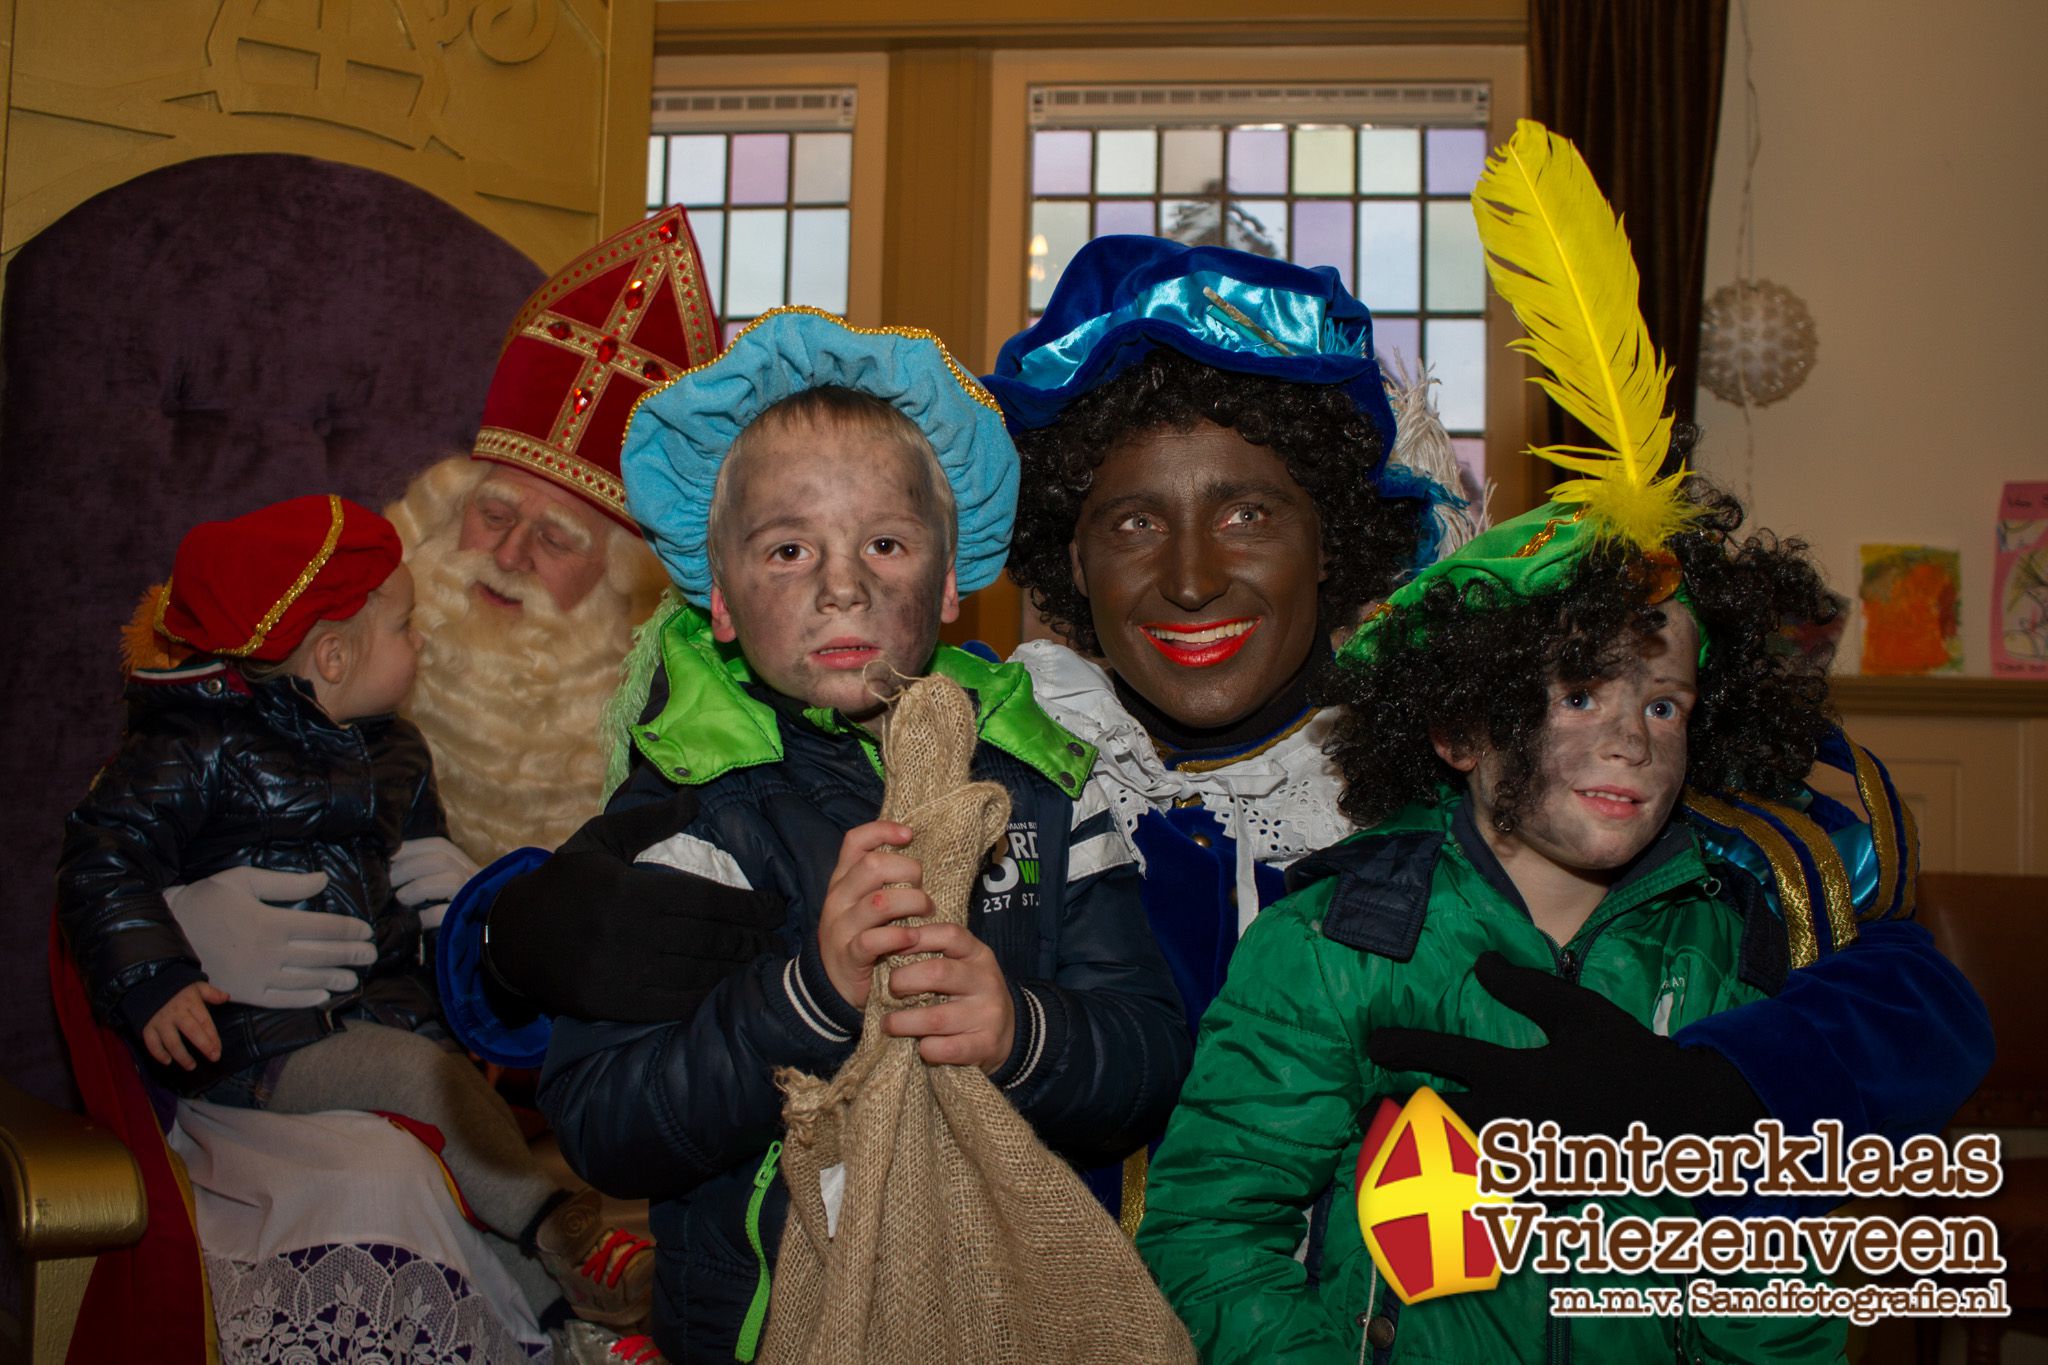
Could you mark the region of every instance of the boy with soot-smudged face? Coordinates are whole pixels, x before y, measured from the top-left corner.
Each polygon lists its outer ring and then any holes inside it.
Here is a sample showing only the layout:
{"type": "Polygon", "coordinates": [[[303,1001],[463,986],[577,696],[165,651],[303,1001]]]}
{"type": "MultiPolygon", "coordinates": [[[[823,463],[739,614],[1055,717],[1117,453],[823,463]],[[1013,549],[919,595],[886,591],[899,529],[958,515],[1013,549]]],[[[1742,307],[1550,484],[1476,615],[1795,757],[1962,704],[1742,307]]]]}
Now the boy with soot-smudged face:
{"type": "MultiPolygon", "coordinates": [[[[1393,1304],[1397,1289],[1369,1265],[1350,1174],[1359,1167],[1361,1113],[1430,1085],[1457,1110],[1459,1072],[1578,1025],[1587,1007],[1625,1016],[1641,1046],[1616,1050],[1605,1082],[1683,1063],[1670,1032],[1774,993],[1792,964],[1787,935],[1755,877],[1699,839],[1679,806],[1687,788],[1795,793],[1827,731],[1824,664],[1783,647],[1781,623],[1829,619],[1836,609],[1801,546],[1729,539],[1742,517],[1733,500],[1702,492],[1685,506],[1688,529],[1652,552],[1601,540],[1587,515],[1554,503],[1488,532],[1405,587],[1337,655],[1348,709],[1332,751],[1345,773],[1345,809],[1365,831],[1297,868],[1295,893],[1251,925],[1205,1026],[1194,1069],[1154,1164],[1140,1246],[1209,1359],[1256,1359],[1275,1338],[1303,1346],[1303,1358],[1354,1359],[1362,1319],[1399,1317],[1397,1359],[1541,1358],[1554,1280],[1523,1269],[1491,1291],[1393,1304]],[[1301,1209],[1336,1183],[1317,1290],[1304,1284],[1294,1255],[1301,1209]]],[[[1840,1327],[1810,1320],[1683,1321],[1653,1318],[1576,1321],[1573,1345],[1590,1359],[1646,1359],[1740,1340],[1753,1359],[1835,1358],[1840,1327]]],[[[1689,1102],[1658,1115],[1656,1134],[1710,1131],[1737,1073],[1705,1070],[1689,1102]]],[[[1603,1199],[1607,1217],[1692,1213],[1689,1203],[1666,1199],[1603,1199]]]]}
{"type": "Polygon", "coordinates": [[[939,627],[1002,568],[1016,496],[1017,458],[992,401],[926,332],[866,333],[816,311],[786,308],[755,322],[715,361],[642,401],[621,461],[631,509],[687,602],[656,616],[628,672],[650,674],[631,739],[635,767],[599,821],[641,874],[668,878],[673,898],[749,893],[766,913],[754,924],[707,928],[703,952],[737,959],[692,1010],[656,1024],[556,1020],[539,1095],[571,1166],[608,1189],[650,1197],[658,1260],[654,1339],[670,1361],[725,1359],[758,1338],[789,1199],[776,1171],[783,1096],[772,1079],[780,1067],[831,1076],[854,1051],[875,965],[894,954],[932,954],[892,971],[893,993],[940,998],[886,1015],[890,1035],[915,1037],[927,1063],[977,1066],[1058,1153],[1083,1164],[1122,1157],[1162,1124],[1191,1050],[1170,975],[1144,922],[1134,865],[1099,799],[1084,794],[1094,752],[1036,706],[1024,671],[938,643],[939,627]],[[932,672],[960,684],[976,709],[975,777],[1003,783],[1013,811],[999,860],[975,883],[966,925],[901,923],[933,914],[905,825],[880,821],[887,702],[907,678],[932,672]]]}
{"type": "MultiPolygon", "coordinates": [[[[1361,832],[1291,868],[1290,895],[1251,923],[1204,1025],[1193,1069],[1153,1165],[1139,1247],[1207,1360],[1505,1360],[1840,1359],[1840,1322],[1762,1317],[1553,1317],[1554,1288],[1662,1285],[1660,1276],[1614,1274],[1590,1252],[1561,1274],[1502,1271],[1485,1246],[1419,1230],[1410,1176],[1450,1178],[1488,1116],[1568,1111],[1567,1134],[1712,1134],[1766,1114],[1745,1074],[1685,1029],[1775,1004],[1793,966],[1851,960],[1861,897],[1881,916],[1897,902],[1804,870],[1853,862],[1870,829],[1802,785],[1818,758],[1851,749],[1877,822],[1882,771],[1829,724],[1825,658],[1796,649],[1790,632],[1831,622],[1840,612],[1799,543],[1738,536],[1741,507],[1664,463],[1674,447],[1665,369],[1634,306],[1638,281],[1626,238],[1571,144],[1526,121],[1481,177],[1473,204],[1494,284],[1530,333],[1517,344],[1551,373],[1539,383],[1602,444],[1537,451],[1574,474],[1546,505],[1484,533],[1394,590],[1337,651],[1332,697],[1345,707],[1330,752],[1344,774],[1343,807],[1361,832]],[[1424,1087],[1445,1092],[1441,1104],[1392,1110],[1424,1087]]],[[[1632,1194],[1600,1200],[1606,1219],[1692,1215],[1689,1200],[1632,1194]]]]}

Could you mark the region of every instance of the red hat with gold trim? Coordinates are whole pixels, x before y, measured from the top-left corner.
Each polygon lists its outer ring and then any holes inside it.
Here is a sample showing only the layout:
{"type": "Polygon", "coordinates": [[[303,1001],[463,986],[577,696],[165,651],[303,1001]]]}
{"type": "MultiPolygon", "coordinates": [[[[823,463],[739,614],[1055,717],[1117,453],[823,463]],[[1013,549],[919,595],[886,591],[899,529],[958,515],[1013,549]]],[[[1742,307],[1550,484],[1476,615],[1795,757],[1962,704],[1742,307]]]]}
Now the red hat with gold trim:
{"type": "Polygon", "coordinates": [[[345,619],[361,611],[371,594],[401,565],[402,547],[395,529],[385,518],[347,499],[331,494],[294,498],[227,521],[203,523],[189,532],[179,545],[170,581],[154,594],[154,632],[190,651],[275,663],[289,656],[317,621],[345,619]]]}
{"type": "Polygon", "coordinates": [[[527,301],[510,330],[489,391],[473,457],[519,468],[563,485],[631,529],[620,473],[620,453],[628,420],[639,397],[683,371],[716,357],[721,333],[704,282],[701,261],[683,210],[672,206],[597,245],[564,267],[527,301]]]}

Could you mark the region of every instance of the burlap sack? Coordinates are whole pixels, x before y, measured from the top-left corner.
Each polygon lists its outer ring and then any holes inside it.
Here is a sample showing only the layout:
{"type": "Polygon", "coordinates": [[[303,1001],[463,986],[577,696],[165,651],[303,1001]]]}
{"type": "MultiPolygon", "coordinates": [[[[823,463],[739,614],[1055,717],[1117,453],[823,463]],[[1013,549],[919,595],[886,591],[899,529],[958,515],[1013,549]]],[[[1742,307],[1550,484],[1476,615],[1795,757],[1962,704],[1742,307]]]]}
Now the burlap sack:
{"type": "MultiPolygon", "coordinates": [[[[904,1003],[887,993],[888,971],[915,958],[898,956],[877,967],[857,1050],[830,1082],[784,1070],[786,1132],[781,1170],[792,1196],[760,1359],[770,1365],[996,1365],[1009,1362],[1194,1362],[1192,1344],[1128,1241],[1068,1167],[1040,1143],[1027,1123],[975,1067],[925,1065],[913,1039],[885,1037],[879,1021],[904,1003]],[[834,1235],[829,1234],[820,1176],[843,1162],[844,1192],[834,1235]]],[[[906,852],[918,861],[939,921],[965,924],[969,893],[991,845],[1005,829],[1010,803],[1002,786],[967,779],[976,735],[968,697],[951,681],[933,676],[910,685],[894,708],[884,745],[888,780],[882,815],[917,832],[906,852]]]]}

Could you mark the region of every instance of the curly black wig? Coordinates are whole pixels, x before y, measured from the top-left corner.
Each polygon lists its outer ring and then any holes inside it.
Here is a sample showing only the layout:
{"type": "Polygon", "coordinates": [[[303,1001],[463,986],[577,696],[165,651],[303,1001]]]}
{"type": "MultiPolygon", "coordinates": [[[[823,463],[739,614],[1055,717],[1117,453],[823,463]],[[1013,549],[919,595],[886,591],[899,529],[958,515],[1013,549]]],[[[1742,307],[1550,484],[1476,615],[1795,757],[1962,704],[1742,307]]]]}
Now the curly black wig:
{"type": "MultiPolygon", "coordinates": [[[[1440,786],[1464,781],[1432,748],[1433,731],[1456,751],[1491,745],[1503,761],[1493,800],[1496,825],[1505,832],[1542,797],[1542,745],[1551,677],[1578,684],[1613,676],[1665,619],[1639,556],[1623,547],[1605,546],[1588,553],[1565,586],[1530,598],[1515,598],[1488,581],[1437,584],[1380,625],[1380,647],[1370,662],[1332,668],[1325,675],[1323,700],[1345,705],[1329,749],[1344,775],[1343,812],[1367,828],[1409,803],[1434,800],[1440,786]]],[[[1806,777],[1829,722],[1826,658],[1800,653],[1788,628],[1831,623],[1842,610],[1800,542],[1760,534],[1734,541],[1744,513],[1736,500],[1694,478],[1687,489],[1700,515],[1691,530],[1671,540],[1690,604],[1709,645],[1688,727],[1688,785],[1784,798],[1806,777]]]]}
{"type": "Polygon", "coordinates": [[[1206,419],[1278,454],[1318,511],[1327,576],[1319,591],[1321,625],[1326,630],[1355,622],[1365,605],[1386,595],[1413,561],[1426,508],[1420,499],[1382,499],[1367,474],[1383,462],[1379,432],[1339,386],[1303,384],[1216,369],[1162,347],[1104,386],[1074,402],[1053,425],[1015,435],[1022,465],[1020,496],[1008,569],[1056,631],[1084,653],[1100,652],[1087,600],[1071,581],[1069,547],[1096,469],[1109,451],[1125,441],[1160,429],[1187,431],[1206,419]]]}

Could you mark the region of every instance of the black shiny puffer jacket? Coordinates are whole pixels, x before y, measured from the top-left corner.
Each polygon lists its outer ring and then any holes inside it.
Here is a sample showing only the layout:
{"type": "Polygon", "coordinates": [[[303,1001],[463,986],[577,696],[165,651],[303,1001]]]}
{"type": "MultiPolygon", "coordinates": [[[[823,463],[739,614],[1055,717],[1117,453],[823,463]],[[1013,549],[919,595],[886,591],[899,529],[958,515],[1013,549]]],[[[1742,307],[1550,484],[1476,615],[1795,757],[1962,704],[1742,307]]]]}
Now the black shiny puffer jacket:
{"type": "Polygon", "coordinates": [[[360,986],[321,1009],[274,1009],[235,1004],[211,1007],[224,1055],[189,1072],[136,1055],[154,1078],[179,1094],[197,1095],[227,1077],[332,1033],[336,1017],[358,1016],[412,1031],[438,1017],[433,995],[417,974],[419,916],[392,898],[389,859],[406,839],[446,835],[426,744],[411,723],[387,716],[338,725],[316,705],[306,684],[289,676],[254,685],[228,663],[201,660],[181,670],[136,673],[127,689],[128,723],[120,749],[67,822],[58,872],[59,921],[96,1013],[134,1037],[171,996],[205,975],[161,893],[235,866],[328,874],[325,890],[292,908],[348,915],[372,924],[379,957],[361,972],[360,986]]]}

